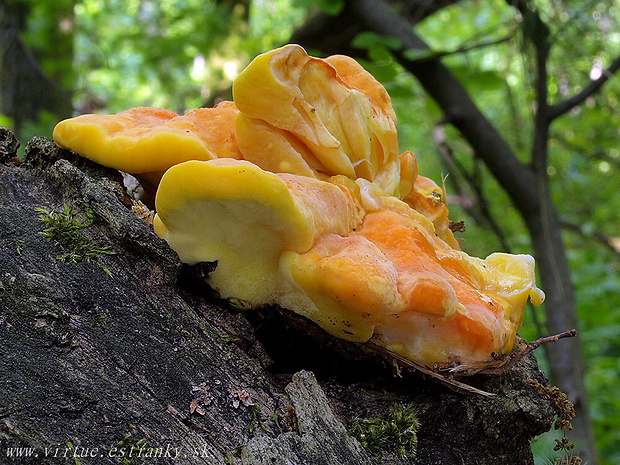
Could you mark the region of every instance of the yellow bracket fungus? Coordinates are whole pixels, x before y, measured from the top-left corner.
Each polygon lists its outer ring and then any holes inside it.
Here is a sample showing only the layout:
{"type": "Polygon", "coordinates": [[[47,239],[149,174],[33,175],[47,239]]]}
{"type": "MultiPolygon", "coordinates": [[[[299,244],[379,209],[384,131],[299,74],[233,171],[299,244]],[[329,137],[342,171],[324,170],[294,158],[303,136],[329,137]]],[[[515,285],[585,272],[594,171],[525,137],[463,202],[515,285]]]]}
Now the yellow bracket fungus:
{"type": "Polygon", "coordinates": [[[311,57],[298,45],[289,45],[258,56],[236,79],[233,86],[234,101],[239,109],[235,128],[238,142],[245,159],[277,172],[311,175],[321,179],[340,174],[353,178],[361,177],[375,182],[390,194],[399,195],[400,177],[400,164],[395,115],[385,89],[355,61],[347,57],[334,56],[324,60],[311,57]]]}
{"type": "Polygon", "coordinates": [[[307,317],[335,336],[355,342],[372,342],[417,364],[483,364],[512,349],[528,297],[537,306],[545,297],[535,284],[533,259],[528,255],[492,254],[484,260],[468,256],[459,246],[450,228],[444,189],[419,174],[416,158],[409,150],[399,155],[395,116],[387,91],[353,59],[339,55],[322,59],[309,57],[301,47],[292,44],[259,56],[234,80],[234,103],[226,102],[213,109],[196,109],[183,116],[157,109],[135,109],[112,116],[85,115],[59,123],[53,135],[58,144],[105,165],[145,177],[157,188],[154,229],[189,264],[213,260],[219,264],[206,280],[225,298],[234,297],[255,305],[276,304],[307,317]]]}
{"type": "Polygon", "coordinates": [[[187,160],[208,160],[220,157],[241,158],[234,134],[234,120],[238,111],[232,102],[223,102],[216,107],[194,109],[181,116],[165,109],[145,107],[134,108],[114,115],[87,114],[64,120],[57,124],[53,133],[54,140],[60,147],[69,149],[99,164],[120,170],[136,176],[141,182],[145,190],[152,191],[153,195],[163,174],[170,166],[187,160]]]}
{"type": "Polygon", "coordinates": [[[528,256],[493,254],[485,260],[473,258],[451,247],[436,236],[432,221],[366,180],[352,181],[342,176],[326,181],[291,174],[273,174],[245,161],[219,159],[206,162],[192,161],[173,166],[163,177],[157,195],[156,232],[176,250],[185,263],[218,260],[218,266],[207,280],[221,295],[240,297],[253,305],[276,304],[306,316],[337,337],[360,342],[372,340],[393,352],[421,364],[441,362],[478,362],[511,349],[522,320],[522,309],[529,295],[538,305],[542,296],[533,283],[533,260],[528,256]]]}

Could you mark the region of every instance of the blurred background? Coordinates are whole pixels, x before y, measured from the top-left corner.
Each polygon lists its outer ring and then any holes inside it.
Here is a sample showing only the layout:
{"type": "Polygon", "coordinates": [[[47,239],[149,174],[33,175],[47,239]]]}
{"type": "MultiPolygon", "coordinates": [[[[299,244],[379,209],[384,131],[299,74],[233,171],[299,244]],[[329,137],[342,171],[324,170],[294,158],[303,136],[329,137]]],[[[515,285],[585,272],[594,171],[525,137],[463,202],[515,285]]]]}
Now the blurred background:
{"type": "MultiPolygon", "coordinates": [[[[536,351],[542,368],[575,404],[577,414],[571,439],[588,464],[620,465],[620,110],[620,76],[615,75],[620,65],[620,2],[616,0],[354,0],[0,0],[0,124],[16,132],[23,147],[33,135],[49,136],[58,120],[82,113],[116,113],[135,106],[163,107],[179,113],[231,99],[231,83],[254,56],[289,42],[299,43],[316,56],[342,52],[356,57],[388,90],[398,117],[401,151],[409,149],[417,155],[421,174],[445,184],[452,221],[464,221],[467,229],[461,246],[467,253],[482,257],[496,251],[535,254],[538,264],[540,285],[548,294],[547,306],[527,308],[521,336],[528,340],[578,327],[578,339],[563,340],[536,351]]],[[[574,451],[553,450],[560,433],[553,431],[532,441],[537,465],[570,458],[574,451]]]]}

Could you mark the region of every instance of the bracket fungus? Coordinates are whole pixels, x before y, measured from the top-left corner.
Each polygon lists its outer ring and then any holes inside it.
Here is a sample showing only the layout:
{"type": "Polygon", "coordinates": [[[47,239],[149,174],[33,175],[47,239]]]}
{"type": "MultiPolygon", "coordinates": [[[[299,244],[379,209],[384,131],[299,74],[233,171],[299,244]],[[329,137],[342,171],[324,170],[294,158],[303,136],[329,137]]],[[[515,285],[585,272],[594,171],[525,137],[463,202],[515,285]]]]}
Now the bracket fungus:
{"type": "Polygon", "coordinates": [[[238,142],[245,159],[269,170],[312,176],[322,179],[340,174],[353,178],[361,177],[375,182],[388,193],[398,195],[400,183],[400,163],[395,115],[385,89],[367,72],[351,58],[337,55],[324,59],[310,57],[301,46],[289,45],[258,56],[236,79],[233,85],[234,100],[240,112],[237,116],[235,126],[238,142]]]}
{"type": "Polygon", "coordinates": [[[216,269],[205,279],[222,297],[242,299],[252,305],[276,304],[305,316],[336,337],[358,342],[371,342],[420,365],[491,363],[494,357],[512,350],[528,298],[538,306],[545,296],[536,286],[532,256],[495,253],[483,260],[463,253],[450,228],[444,190],[431,180],[419,175],[416,158],[409,150],[399,155],[395,115],[387,91],[353,59],[342,56],[312,58],[299,46],[289,45],[258,56],[234,81],[234,102],[225,102],[214,109],[194,110],[181,117],[165,110],[135,109],[112,116],[85,115],[59,123],[53,135],[58,144],[107,166],[147,176],[157,188],[154,227],[187,264],[218,261],[216,269]]]}
{"type": "Polygon", "coordinates": [[[183,116],[162,108],[141,107],[130,109],[114,115],[86,114],[64,120],[57,124],[53,133],[54,140],[60,147],[69,149],[99,164],[134,175],[141,183],[145,190],[153,195],[163,174],[170,166],[187,160],[208,160],[220,157],[241,158],[234,134],[234,120],[238,110],[232,102],[223,102],[213,108],[204,108],[192,109],[183,116]]]}

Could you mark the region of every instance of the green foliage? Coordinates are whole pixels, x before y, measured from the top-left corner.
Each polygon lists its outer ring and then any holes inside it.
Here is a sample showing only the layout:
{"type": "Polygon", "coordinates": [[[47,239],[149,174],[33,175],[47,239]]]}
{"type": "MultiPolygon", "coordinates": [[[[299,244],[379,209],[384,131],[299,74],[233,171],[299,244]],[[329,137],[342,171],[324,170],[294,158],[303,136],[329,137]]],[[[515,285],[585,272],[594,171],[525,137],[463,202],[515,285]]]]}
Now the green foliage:
{"type": "Polygon", "coordinates": [[[594,248],[584,245],[584,238],[572,238],[570,256],[573,267],[579,267],[577,284],[577,298],[580,302],[579,315],[584,353],[588,366],[588,374],[586,383],[590,396],[590,406],[595,435],[601,456],[610,464],[620,463],[620,382],[620,310],[620,258],[600,247],[594,248]]]}
{"type": "Polygon", "coordinates": [[[350,434],[359,440],[361,445],[374,454],[395,453],[404,458],[410,458],[415,456],[417,445],[417,432],[420,425],[413,404],[401,405],[393,405],[386,413],[377,418],[369,419],[358,419],[351,422],[348,429],[350,434]]]}
{"type": "Polygon", "coordinates": [[[126,108],[128,102],[132,102],[129,106],[161,106],[180,111],[187,105],[198,106],[201,93],[200,78],[204,77],[204,69],[199,69],[208,54],[224,46],[225,34],[239,23],[242,12],[230,11],[214,2],[205,2],[197,0],[181,2],[166,1],[156,2],[86,0],[76,4],[75,62],[80,80],[79,87],[81,91],[76,96],[78,105],[88,108],[101,106],[120,111],[126,108]]]}
{"type": "Polygon", "coordinates": [[[75,84],[75,74],[72,70],[73,29],[74,25],[73,8],[76,0],[57,0],[53,1],[27,0],[21,0],[20,3],[26,6],[28,12],[26,21],[27,27],[24,31],[22,36],[25,43],[33,54],[44,71],[56,82],[65,89],[72,89],[75,84]]]}
{"type": "Polygon", "coordinates": [[[345,0],[294,0],[294,4],[300,7],[308,9],[317,8],[326,13],[332,15],[337,15],[341,12],[345,5],[345,0]]]}
{"type": "Polygon", "coordinates": [[[358,34],[354,39],[351,44],[354,48],[362,48],[370,50],[377,48],[386,48],[390,50],[397,50],[401,48],[402,44],[401,40],[395,37],[387,37],[381,36],[373,32],[367,31],[358,34]]]}
{"type": "MultiPolygon", "coordinates": [[[[94,222],[95,217],[93,212],[89,210],[87,214],[87,221],[83,222],[75,218],[70,206],[66,204],[61,212],[56,212],[40,208],[37,209],[40,221],[47,227],[40,234],[47,239],[56,241],[66,252],[59,254],[58,259],[69,264],[75,264],[82,261],[93,262],[101,255],[111,255],[116,253],[106,246],[99,246],[85,236],[79,233],[80,230],[89,226],[94,222]]],[[[105,266],[99,265],[107,274],[111,274],[105,266]]]]}
{"type": "MultiPolygon", "coordinates": [[[[44,70],[66,89],[71,89],[78,112],[115,112],[142,105],[163,107],[179,112],[230,97],[230,85],[235,76],[256,55],[287,42],[293,30],[309,15],[321,11],[336,15],[344,6],[343,0],[265,0],[239,1],[193,0],[63,0],[51,1],[23,0],[29,7],[23,38],[44,70]]],[[[520,17],[506,0],[489,0],[482,2],[457,2],[416,25],[416,32],[431,46],[431,52],[404,51],[411,60],[439,55],[461,81],[479,107],[525,164],[530,164],[534,108],[535,60],[532,43],[543,41],[553,43],[548,67],[550,104],[560,102],[581,91],[610,64],[620,48],[617,2],[580,0],[570,2],[531,0],[543,21],[520,17]]],[[[586,378],[596,438],[603,465],[620,463],[620,362],[620,254],[604,243],[609,238],[620,248],[620,195],[619,101],[620,79],[615,75],[599,93],[553,123],[549,148],[548,173],[554,200],[562,219],[574,226],[564,234],[574,275],[582,341],[588,369],[586,378]]],[[[464,220],[467,228],[462,248],[480,257],[501,249],[503,244],[480,212],[481,201],[465,183],[466,177],[479,189],[512,252],[532,253],[526,229],[505,193],[454,129],[444,124],[440,110],[393,56],[402,45],[398,40],[364,32],[354,40],[354,46],[368,50],[369,59],[361,63],[387,88],[399,120],[399,139],[402,150],[409,149],[417,155],[421,174],[440,182],[445,174],[452,221],[464,220]],[[434,136],[439,128],[461,171],[455,171],[440,155],[434,136]]],[[[42,217],[72,238],[82,237],[78,231],[92,220],[78,222],[69,211],[57,212],[40,211],[42,217]]],[[[543,310],[528,309],[521,335],[531,340],[544,333],[543,310]]],[[[23,127],[22,147],[29,135],[50,135],[54,120],[52,115],[42,115],[40,122],[23,127]]],[[[94,260],[99,247],[91,244],[91,251],[65,252],[67,261],[94,260]]],[[[0,123],[10,125],[11,121],[0,115],[0,123]]],[[[369,426],[360,419],[359,428],[369,426]]],[[[546,365],[542,351],[537,354],[546,365]]]]}
{"type": "Polygon", "coordinates": [[[225,2],[197,0],[149,2],[110,0],[82,0],[75,5],[75,66],[80,80],[75,100],[82,112],[103,109],[107,112],[115,112],[137,106],[159,106],[181,113],[188,109],[211,104],[221,98],[230,98],[228,90],[233,79],[254,56],[286,41],[294,26],[303,20],[301,8],[292,8],[290,0],[255,1],[247,8],[244,2],[225,2]]]}

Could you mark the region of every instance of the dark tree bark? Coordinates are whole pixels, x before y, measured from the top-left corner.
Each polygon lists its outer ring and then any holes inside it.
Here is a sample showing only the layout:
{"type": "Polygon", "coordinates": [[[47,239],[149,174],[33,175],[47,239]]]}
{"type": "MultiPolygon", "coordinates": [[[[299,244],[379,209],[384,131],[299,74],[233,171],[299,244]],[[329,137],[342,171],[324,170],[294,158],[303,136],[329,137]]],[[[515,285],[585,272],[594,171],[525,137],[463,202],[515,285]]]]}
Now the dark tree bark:
{"type": "MultiPolygon", "coordinates": [[[[616,59],[599,79],[586,86],[581,94],[554,105],[547,104],[547,82],[546,65],[550,44],[546,42],[537,47],[537,109],[531,165],[523,164],[508,144],[477,107],[455,76],[437,57],[414,61],[407,59],[402,51],[411,49],[431,52],[430,48],[413,30],[413,20],[420,19],[430,12],[425,9],[428,3],[421,0],[409,2],[408,19],[398,12],[385,0],[351,0],[338,17],[317,16],[293,35],[291,41],[327,54],[342,53],[359,57],[365,57],[365,51],[352,48],[351,41],[359,32],[366,31],[399,38],[402,44],[402,50],[394,53],[401,65],[417,78],[424,88],[443,110],[446,121],[456,127],[471,146],[476,156],[483,161],[508,194],[525,221],[531,238],[543,288],[547,296],[545,307],[547,331],[552,334],[578,327],[572,280],[561,232],[561,225],[549,192],[547,176],[547,147],[551,122],[599,90],[620,66],[620,58],[616,59]],[[416,16],[410,13],[415,6],[419,7],[420,14],[416,16]]],[[[580,453],[584,461],[595,465],[598,461],[588,407],[587,395],[584,383],[584,364],[579,341],[576,337],[568,343],[568,347],[546,346],[551,378],[563,391],[567,392],[577,411],[572,438],[582,446],[580,453]]],[[[522,15],[536,15],[534,11],[528,11],[526,2],[508,2],[521,10],[522,15]]],[[[543,31],[546,26],[535,17],[543,31]]],[[[447,5],[436,3],[436,10],[447,5]]]]}
{"type": "Polygon", "coordinates": [[[258,309],[241,313],[206,295],[207,289],[191,268],[182,267],[177,256],[133,210],[135,206],[123,189],[118,173],[90,163],[38,137],[26,147],[26,161],[17,167],[13,160],[17,144],[8,131],[0,129],[0,327],[0,462],[26,464],[106,463],[247,464],[489,464],[533,464],[529,439],[549,429],[559,407],[532,354],[500,376],[478,376],[467,379],[470,384],[496,395],[492,397],[451,391],[444,385],[404,370],[398,378],[390,364],[360,346],[332,338],[310,323],[281,309],[258,309]],[[369,454],[345,428],[353,419],[376,418],[394,405],[413,403],[419,420],[417,455],[409,460],[389,451],[379,455],[369,454]],[[84,225],[76,233],[98,252],[83,260],[67,260],[67,245],[41,235],[46,228],[40,215],[65,209],[84,225]]]}

